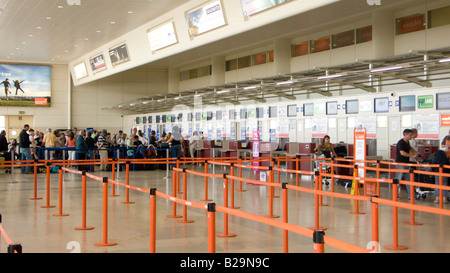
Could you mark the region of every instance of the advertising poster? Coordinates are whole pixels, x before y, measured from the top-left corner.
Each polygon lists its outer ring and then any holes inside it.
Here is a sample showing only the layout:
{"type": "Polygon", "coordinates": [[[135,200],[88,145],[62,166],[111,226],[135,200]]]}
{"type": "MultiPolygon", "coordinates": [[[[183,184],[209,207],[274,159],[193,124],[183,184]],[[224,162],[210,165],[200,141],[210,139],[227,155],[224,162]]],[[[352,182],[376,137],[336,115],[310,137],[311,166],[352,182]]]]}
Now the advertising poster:
{"type": "Polygon", "coordinates": [[[0,96],[0,106],[22,106],[26,107],[45,106],[51,106],[51,66],[18,65],[0,64],[0,83],[1,87],[0,96]]]}
{"type": "Polygon", "coordinates": [[[127,46],[124,42],[124,44],[122,44],[113,48],[109,49],[109,53],[111,61],[111,62],[113,66],[121,64],[130,60],[128,52],[127,46]]]}
{"type": "Polygon", "coordinates": [[[205,5],[200,8],[185,14],[185,17],[191,39],[206,32],[207,32],[225,25],[226,24],[224,14],[221,3],[221,1],[214,1],[205,5]]]}
{"type": "Polygon", "coordinates": [[[266,10],[270,9],[286,2],[288,2],[291,0],[241,0],[242,10],[243,8],[243,14],[245,17],[253,15],[266,10]]]}
{"type": "Polygon", "coordinates": [[[99,54],[95,56],[91,58],[90,58],[89,62],[91,67],[92,72],[95,73],[105,70],[106,70],[106,65],[103,54],[99,54]]]}
{"type": "Polygon", "coordinates": [[[174,44],[177,43],[177,38],[173,22],[169,22],[148,31],[148,38],[150,45],[152,51],[156,51],[158,50],[174,44]]]}

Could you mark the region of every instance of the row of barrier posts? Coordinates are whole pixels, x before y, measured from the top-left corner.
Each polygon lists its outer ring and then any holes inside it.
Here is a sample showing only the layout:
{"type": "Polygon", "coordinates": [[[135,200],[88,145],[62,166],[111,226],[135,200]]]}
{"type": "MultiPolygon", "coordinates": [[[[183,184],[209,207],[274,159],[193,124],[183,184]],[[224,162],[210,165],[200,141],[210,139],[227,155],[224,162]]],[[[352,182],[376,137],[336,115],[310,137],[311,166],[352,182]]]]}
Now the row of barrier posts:
{"type": "MultiPolygon", "coordinates": [[[[402,207],[406,209],[423,211],[445,215],[450,215],[449,211],[441,209],[432,208],[410,204],[401,203],[397,202],[397,188],[399,183],[410,185],[414,188],[414,186],[420,186],[421,183],[388,179],[372,178],[364,178],[354,176],[353,179],[357,182],[362,181],[364,186],[364,181],[368,181],[372,179],[372,182],[381,183],[379,182],[392,183],[393,189],[393,200],[389,201],[379,198],[375,195],[371,197],[357,196],[348,196],[344,194],[338,194],[333,192],[329,193],[321,190],[320,184],[322,177],[329,176],[333,178],[343,176],[338,176],[333,173],[330,174],[321,172],[322,168],[319,168],[319,174],[315,173],[315,184],[316,189],[312,191],[308,189],[302,188],[302,191],[310,192],[316,195],[315,202],[316,212],[317,208],[320,204],[319,200],[324,195],[328,195],[351,199],[358,201],[370,201],[377,204],[372,206],[372,211],[376,210],[376,209],[380,203],[393,206],[393,217],[394,241],[392,246],[384,247],[387,249],[406,249],[403,247],[398,245],[398,238],[396,235],[398,232],[398,226],[396,226],[398,221],[398,207],[402,207]]],[[[275,169],[271,167],[256,167],[259,168],[269,170],[269,182],[264,182],[242,178],[241,171],[239,177],[236,177],[232,175],[223,174],[224,184],[224,212],[224,237],[228,237],[235,234],[228,233],[227,217],[230,212],[228,206],[228,180],[258,184],[274,187],[291,188],[291,185],[273,183],[273,173],[275,169]]],[[[99,178],[84,172],[70,170],[71,172],[77,173],[81,173],[84,178],[87,174],[92,178],[103,182],[104,184],[104,235],[104,240],[97,245],[107,245],[111,243],[107,241],[107,229],[105,230],[107,226],[107,213],[105,214],[107,211],[107,194],[108,190],[107,183],[109,182],[107,178],[99,178]]],[[[187,206],[188,204],[192,206],[192,202],[187,201],[187,191],[186,182],[187,173],[190,172],[198,175],[200,174],[186,169],[173,168],[173,188],[176,189],[176,179],[178,176],[176,173],[183,171],[183,187],[184,195],[180,202],[184,204],[183,213],[185,218],[187,214],[187,206]]],[[[47,205],[41,207],[48,208],[55,207],[50,205],[49,182],[50,181],[49,176],[51,163],[47,162],[45,165],[47,170],[47,185],[46,189],[47,205]]],[[[59,182],[60,187],[59,192],[60,195],[59,200],[60,212],[53,216],[68,216],[62,212],[62,172],[61,170],[59,182]]],[[[318,216],[316,213],[316,224],[313,230],[323,232],[324,228],[319,226],[318,221],[318,216]]],[[[372,213],[374,218],[371,225],[376,226],[378,222],[378,213],[372,213]]],[[[167,199],[171,200],[174,204],[177,199],[176,196],[177,192],[173,191],[172,196],[167,199]]],[[[123,186],[127,189],[133,188],[129,185],[129,181],[127,178],[127,184],[124,185],[112,180],[116,184],[123,186]]],[[[450,189],[450,187],[445,187],[441,185],[436,186],[440,191],[450,189]]],[[[247,168],[254,169],[254,166],[239,165],[240,169],[247,168]]],[[[314,240],[319,242],[326,236],[316,236],[314,240]]],[[[377,231],[373,231],[373,236],[375,241],[378,241],[377,231]]],[[[218,175],[207,174],[207,167],[204,174],[205,178],[218,175]]],[[[414,181],[413,175],[414,171],[410,171],[411,180],[414,181]]],[[[276,168],[277,172],[289,170],[276,168]]],[[[231,168],[234,172],[235,165],[230,163],[231,168]]],[[[439,172],[440,177],[444,176],[448,177],[449,176],[439,172]]],[[[274,218],[269,208],[270,213],[268,218],[274,218]]],[[[301,175],[301,171],[290,171],[301,175]]],[[[283,213],[285,221],[287,222],[287,216],[283,213]]],[[[378,169],[377,176],[382,169],[378,169]]],[[[174,215],[176,215],[176,206],[174,210],[174,215]]],[[[81,227],[86,227],[85,222],[81,227]]],[[[130,165],[129,160],[125,164],[130,165]]],[[[238,159],[242,162],[242,157],[238,159]]],[[[211,162],[211,164],[215,164],[217,162],[211,162]]],[[[35,161],[33,166],[37,165],[35,161]]],[[[296,186],[296,190],[300,189],[296,186]]],[[[37,200],[37,198],[33,198],[33,200],[37,200]]],[[[283,204],[287,201],[283,200],[283,204]]],[[[205,160],[205,165],[208,163],[205,160]]],[[[178,161],[176,166],[179,166],[178,161]]],[[[217,211],[217,206],[214,205],[217,211]]],[[[69,169],[62,169],[68,171],[69,169]]],[[[129,174],[129,167],[127,172],[129,174]]],[[[283,231],[287,232],[287,229],[283,231]]],[[[269,206],[271,207],[270,201],[269,206]]],[[[368,167],[362,166],[364,168],[368,167]]]]}

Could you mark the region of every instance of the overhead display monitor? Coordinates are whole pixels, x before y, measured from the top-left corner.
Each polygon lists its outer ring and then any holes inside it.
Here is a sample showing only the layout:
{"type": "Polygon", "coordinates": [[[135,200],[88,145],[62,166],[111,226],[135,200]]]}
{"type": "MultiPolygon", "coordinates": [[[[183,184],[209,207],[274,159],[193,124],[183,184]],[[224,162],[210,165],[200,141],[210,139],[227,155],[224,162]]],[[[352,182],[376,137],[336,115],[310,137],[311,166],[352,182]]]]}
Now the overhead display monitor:
{"type": "Polygon", "coordinates": [[[156,123],[160,123],[160,117],[161,119],[160,115],[157,115],[156,118],[156,123]]]}
{"type": "Polygon", "coordinates": [[[217,110],[216,113],[216,120],[222,120],[222,115],[223,117],[222,110],[217,110]]]}
{"type": "Polygon", "coordinates": [[[148,116],[148,120],[147,118],[148,122],[149,123],[151,123],[149,124],[153,123],[153,121],[152,116],[148,116]]]}
{"type": "Polygon", "coordinates": [[[0,64],[0,85],[3,89],[3,92],[0,92],[0,106],[22,106],[24,107],[51,106],[51,66],[29,65],[22,65],[0,64]]]}
{"type": "Polygon", "coordinates": [[[269,118],[272,118],[277,117],[277,112],[278,114],[277,109],[278,109],[277,106],[269,106],[269,118]]]}
{"type": "Polygon", "coordinates": [[[384,97],[382,98],[375,98],[374,101],[374,112],[377,113],[382,113],[389,112],[389,99],[388,97],[384,97]]]}
{"type": "Polygon", "coordinates": [[[264,114],[264,108],[262,107],[257,107],[256,110],[256,118],[263,118],[264,114]]]}
{"type": "Polygon", "coordinates": [[[156,51],[169,46],[177,43],[178,41],[175,30],[173,21],[170,21],[149,30],[147,34],[150,45],[150,47],[152,51],[156,51]]]}
{"type": "Polygon", "coordinates": [[[193,118],[193,113],[188,113],[187,118],[189,123],[190,122],[191,122],[193,118]]]}
{"type": "Polygon", "coordinates": [[[74,66],[74,70],[75,78],[78,80],[84,78],[88,76],[88,74],[85,63],[83,62],[80,63],[74,66]]]}
{"type": "Polygon", "coordinates": [[[123,43],[119,45],[109,49],[109,53],[112,65],[114,66],[130,61],[129,53],[128,51],[127,44],[125,43],[123,43]]]}
{"type": "Polygon", "coordinates": [[[346,114],[358,114],[359,112],[359,103],[357,99],[355,100],[346,100],[346,114]]]}
{"type": "Polygon", "coordinates": [[[229,118],[230,120],[234,120],[235,118],[236,113],[234,109],[230,109],[232,110],[229,110],[229,118]]]}
{"type": "Polygon", "coordinates": [[[303,115],[306,116],[313,116],[314,114],[314,103],[307,103],[303,105],[303,115]]]}
{"type": "Polygon", "coordinates": [[[204,4],[200,7],[193,10],[189,11],[185,14],[185,18],[188,28],[189,34],[192,39],[197,36],[220,27],[226,25],[226,23],[222,5],[220,0],[216,1],[210,1],[204,4]]]}
{"type": "Polygon", "coordinates": [[[447,93],[437,93],[436,96],[436,109],[439,110],[449,110],[450,108],[450,92],[445,92],[447,93]]]}
{"type": "Polygon", "coordinates": [[[247,109],[243,108],[244,109],[240,109],[240,119],[247,119],[248,115],[247,114],[247,109]]]}
{"type": "Polygon", "coordinates": [[[245,17],[253,15],[272,8],[278,6],[282,4],[291,1],[289,0],[241,0],[242,10],[243,8],[243,14],[245,17]]]}
{"type": "Polygon", "coordinates": [[[89,61],[91,68],[92,72],[95,73],[96,73],[107,69],[103,54],[97,54],[89,59],[89,61]]]}
{"type": "Polygon", "coordinates": [[[409,95],[405,96],[400,96],[399,99],[399,110],[400,112],[411,111],[415,111],[415,95],[409,95]]]}
{"type": "Polygon", "coordinates": [[[337,101],[333,101],[331,102],[327,102],[326,105],[326,114],[329,115],[336,115],[338,114],[338,110],[337,108],[338,104],[337,101]]]}
{"type": "Polygon", "coordinates": [[[297,115],[297,105],[295,104],[291,105],[288,105],[287,108],[287,116],[290,117],[296,117],[297,115]]]}

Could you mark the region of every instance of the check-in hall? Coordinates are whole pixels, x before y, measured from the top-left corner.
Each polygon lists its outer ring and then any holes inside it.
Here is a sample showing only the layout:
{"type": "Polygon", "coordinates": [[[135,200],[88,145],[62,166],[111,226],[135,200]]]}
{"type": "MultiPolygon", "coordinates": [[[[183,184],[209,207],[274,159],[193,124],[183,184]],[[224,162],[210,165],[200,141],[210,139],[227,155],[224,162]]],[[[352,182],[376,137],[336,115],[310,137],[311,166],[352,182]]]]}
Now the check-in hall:
{"type": "MultiPolygon", "coordinates": [[[[0,76],[4,93],[0,91],[0,253],[147,253],[198,254],[209,253],[241,255],[256,253],[263,255],[236,266],[268,268],[263,257],[292,261],[291,253],[387,253],[395,255],[402,253],[450,253],[449,231],[450,112],[450,0],[315,0],[264,1],[260,0],[173,0],[159,1],[127,0],[0,0],[1,32],[5,38],[0,45],[0,76]],[[269,256],[278,252],[287,256],[269,256]]],[[[193,260],[176,259],[168,265],[182,270],[198,266],[193,260]]]]}

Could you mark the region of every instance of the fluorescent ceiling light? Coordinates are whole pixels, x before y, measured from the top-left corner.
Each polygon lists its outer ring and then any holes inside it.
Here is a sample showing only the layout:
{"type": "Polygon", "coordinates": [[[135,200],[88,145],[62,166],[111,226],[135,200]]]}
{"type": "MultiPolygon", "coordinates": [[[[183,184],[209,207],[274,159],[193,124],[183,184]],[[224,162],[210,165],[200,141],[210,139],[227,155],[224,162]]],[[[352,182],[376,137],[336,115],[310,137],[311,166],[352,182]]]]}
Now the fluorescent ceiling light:
{"type": "Polygon", "coordinates": [[[387,71],[400,69],[404,67],[400,66],[394,66],[392,67],[388,67],[376,69],[371,70],[372,73],[387,71]]]}
{"type": "Polygon", "coordinates": [[[230,92],[230,90],[220,90],[222,91],[218,91],[217,94],[226,93],[230,92]]]}
{"type": "Polygon", "coordinates": [[[258,87],[254,86],[249,86],[251,87],[244,87],[244,90],[256,89],[258,87]]]}
{"type": "Polygon", "coordinates": [[[278,82],[277,85],[285,85],[294,83],[294,82],[290,80],[291,81],[278,82]]]}
{"type": "Polygon", "coordinates": [[[445,59],[439,60],[440,63],[450,62],[450,58],[445,59]]]}
{"type": "Polygon", "coordinates": [[[340,74],[334,74],[336,75],[331,75],[318,77],[319,80],[328,79],[342,77],[342,75],[340,74]]]}

